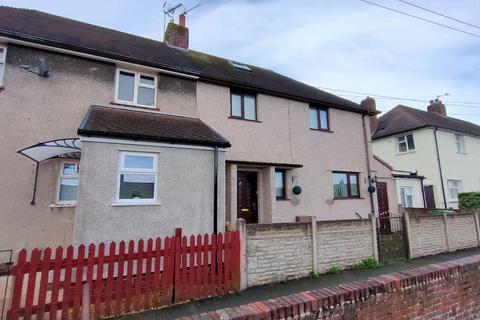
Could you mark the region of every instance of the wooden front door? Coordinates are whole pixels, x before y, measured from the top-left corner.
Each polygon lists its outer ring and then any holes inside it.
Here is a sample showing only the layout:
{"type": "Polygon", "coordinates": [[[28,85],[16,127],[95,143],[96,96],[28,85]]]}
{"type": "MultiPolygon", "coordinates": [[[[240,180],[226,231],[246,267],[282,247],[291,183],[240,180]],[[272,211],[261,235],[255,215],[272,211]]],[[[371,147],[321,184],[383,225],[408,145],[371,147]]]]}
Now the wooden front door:
{"type": "Polygon", "coordinates": [[[379,215],[382,216],[388,216],[389,214],[389,205],[388,200],[387,183],[385,182],[378,182],[376,183],[377,191],[378,205],[379,215]]]}
{"type": "Polygon", "coordinates": [[[424,193],[425,197],[426,207],[430,209],[434,209],[436,208],[435,201],[433,186],[431,185],[424,187],[424,193]]]}
{"type": "Polygon", "coordinates": [[[257,192],[257,172],[249,172],[239,171],[237,174],[237,218],[241,218],[245,219],[246,223],[258,223],[258,215],[257,192]]]}

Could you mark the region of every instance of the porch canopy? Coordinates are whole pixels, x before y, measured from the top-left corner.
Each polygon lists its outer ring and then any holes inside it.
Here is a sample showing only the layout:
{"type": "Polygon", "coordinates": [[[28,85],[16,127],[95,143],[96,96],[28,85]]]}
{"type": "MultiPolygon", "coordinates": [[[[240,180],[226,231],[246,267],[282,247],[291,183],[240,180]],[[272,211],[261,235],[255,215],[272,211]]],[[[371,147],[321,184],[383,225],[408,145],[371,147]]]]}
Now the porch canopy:
{"type": "Polygon", "coordinates": [[[33,195],[31,203],[33,206],[35,203],[35,199],[39,164],[40,162],[55,158],[68,158],[79,159],[81,151],[81,142],[79,138],[67,138],[63,139],[60,139],[43,142],[38,143],[34,145],[18,151],[21,154],[27,157],[36,162],[36,168],[34,186],[33,195]]]}

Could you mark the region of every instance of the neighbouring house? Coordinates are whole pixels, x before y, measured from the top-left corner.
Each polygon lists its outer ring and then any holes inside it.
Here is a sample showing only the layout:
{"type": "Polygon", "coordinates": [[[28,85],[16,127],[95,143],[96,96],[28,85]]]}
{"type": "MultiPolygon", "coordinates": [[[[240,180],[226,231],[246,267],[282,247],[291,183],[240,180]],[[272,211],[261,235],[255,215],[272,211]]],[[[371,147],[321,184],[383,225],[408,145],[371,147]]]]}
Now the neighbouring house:
{"type": "Polygon", "coordinates": [[[266,69],[190,50],[185,16],[181,15],[178,23],[168,23],[164,43],[32,10],[0,7],[0,129],[2,135],[0,204],[0,241],[2,249],[150,237],[173,234],[175,227],[183,228],[186,234],[222,231],[227,223],[243,217],[248,223],[293,222],[298,215],[314,215],[320,220],[354,219],[374,212],[374,196],[367,191],[371,184],[370,165],[372,160],[368,119],[374,111],[266,69]]]}
{"type": "MultiPolygon", "coordinates": [[[[424,206],[428,208],[458,208],[458,193],[465,191],[480,191],[480,170],[477,163],[480,158],[480,126],[469,122],[447,116],[445,105],[439,99],[431,101],[426,111],[401,105],[396,107],[377,119],[376,115],[371,117],[373,153],[398,170],[414,171],[425,177],[423,181],[424,206]]],[[[422,206],[422,199],[416,196],[418,185],[410,185],[405,181],[397,185],[404,205],[413,207],[422,206]]]]}

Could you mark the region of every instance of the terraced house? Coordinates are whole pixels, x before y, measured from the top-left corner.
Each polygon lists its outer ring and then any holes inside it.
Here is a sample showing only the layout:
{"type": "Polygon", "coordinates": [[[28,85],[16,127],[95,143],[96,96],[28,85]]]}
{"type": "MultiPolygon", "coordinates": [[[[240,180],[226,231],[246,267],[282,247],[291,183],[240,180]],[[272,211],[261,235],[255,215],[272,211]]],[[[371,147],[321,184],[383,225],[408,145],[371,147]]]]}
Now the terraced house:
{"type": "Polygon", "coordinates": [[[173,234],[175,227],[182,227],[186,234],[222,230],[230,222],[242,217],[249,223],[293,222],[298,215],[313,215],[322,220],[366,218],[375,209],[374,198],[368,193],[370,161],[368,119],[370,112],[366,108],[269,70],[191,50],[184,16],[168,25],[164,43],[32,10],[0,7],[0,127],[2,139],[0,169],[2,181],[0,185],[0,242],[3,248],[27,247],[136,238],[173,234]]]}

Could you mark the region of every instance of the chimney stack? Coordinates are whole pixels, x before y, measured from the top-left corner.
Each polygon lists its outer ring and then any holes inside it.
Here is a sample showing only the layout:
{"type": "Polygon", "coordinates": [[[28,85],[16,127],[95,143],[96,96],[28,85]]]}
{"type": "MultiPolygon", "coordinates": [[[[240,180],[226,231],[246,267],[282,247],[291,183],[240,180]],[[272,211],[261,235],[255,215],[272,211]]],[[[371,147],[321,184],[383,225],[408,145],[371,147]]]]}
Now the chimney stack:
{"type": "Polygon", "coordinates": [[[164,38],[164,42],[168,45],[172,47],[188,50],[189,48],[189,30],[186,26],[186,18],[184,14],[179,15],[179,24],[175,24],[174,22],[169,22],[165,31],[164,38]]]}
{"type": "Polygon", "coordinates": [[[376,102],[374,98],[368,96],[367,98],[362,101],[361,100],[361,105],[368,110],[369,113],[372,113],[369,118],[370,126],[370,130],[372,134],[376,131],[377,127],[377,121],[376,106],[376,102]]]}
{"type": "Polygon", "coordinates": [[[442,101],[437,98],[434,100],[430,100],[430,104],[427,108],[428,112],[431,112],[440,114],[444,116],[447,116],[446,112],[446,108],[442,101]]]}

